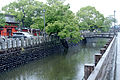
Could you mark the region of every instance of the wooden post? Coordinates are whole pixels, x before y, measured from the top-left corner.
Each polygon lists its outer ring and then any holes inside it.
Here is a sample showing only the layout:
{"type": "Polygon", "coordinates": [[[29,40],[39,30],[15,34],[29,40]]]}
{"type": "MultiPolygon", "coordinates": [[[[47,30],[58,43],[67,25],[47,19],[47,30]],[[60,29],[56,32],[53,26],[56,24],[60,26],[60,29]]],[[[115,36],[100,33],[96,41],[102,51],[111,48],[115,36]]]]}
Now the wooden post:
{"type": "Polygon", "coordinates": [[[90,75],[94,69],[94,64],[85,64],[84,67],[84,79],[87,80],[90,75]]]}
{"type": "Polygon", "coordinates": [[[107,49],[108,45],[104,45],[104,48],[107,49]]]}
{"type": "Polygon", "coordinates": [[[101,55],[103,54],[95,54],[95,67],[101,58],[103,56],[101,55]]]}
{"type": "Polygon", "coordinates": [[[104,54],[106,49],[105,48],[101,48],[100,50],[100,54],[104,55],[102,54],[104,54]]]}
{"type": "Polygon", "coordinates": [[[109,43],[106,43],[107,46],[109,46],[109,43]]]}
{"type": "Polygon", "coordinates": [[[107,42],[109,44],[112,42],[109,42],[111,41],[107,42]]]}

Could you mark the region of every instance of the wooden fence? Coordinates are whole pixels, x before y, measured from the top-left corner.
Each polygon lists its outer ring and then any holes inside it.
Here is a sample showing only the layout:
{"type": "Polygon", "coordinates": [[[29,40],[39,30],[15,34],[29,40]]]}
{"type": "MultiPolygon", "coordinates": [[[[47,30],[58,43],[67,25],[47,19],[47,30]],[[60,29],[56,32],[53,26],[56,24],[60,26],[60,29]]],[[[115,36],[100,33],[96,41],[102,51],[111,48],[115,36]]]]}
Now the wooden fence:
{"type": "Polygon", "coordinates": [[[94,66],[93,64],[91,65],[89,64],[85,64],[84,69],[84,80],[114,80],[114,75],[115,67],[115,63],[116,49],[116,37],[115,37],[109,41],[104,47],[105,48],[101,48],[100,53],[96,54],[95,57],[95,62],[94,66]]]}

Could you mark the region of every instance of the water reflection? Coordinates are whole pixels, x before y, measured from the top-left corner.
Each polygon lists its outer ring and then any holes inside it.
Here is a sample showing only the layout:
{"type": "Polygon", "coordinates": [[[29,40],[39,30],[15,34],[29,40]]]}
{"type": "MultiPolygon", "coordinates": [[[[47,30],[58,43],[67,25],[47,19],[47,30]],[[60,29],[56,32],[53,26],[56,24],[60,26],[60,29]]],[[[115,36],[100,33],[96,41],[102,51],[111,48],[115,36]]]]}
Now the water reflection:
{"type": "Polygon", "coordinates": [[[11,71],[0,74],[0,80],[81,80],[83,78],[84,70],[84,64],[87,63],[93,63],[94,61],[94,57],[93,55],[99,52],[100,48],[105,44],[107,40],[105,39],[96,39],[96,42],[90,42],[86,44],[83,44],[69,48],[68,52],[66,53],[61,53],[55,54],[44,59],[37,61],[32,62],[28,64],[22,66],[11,71]]]}

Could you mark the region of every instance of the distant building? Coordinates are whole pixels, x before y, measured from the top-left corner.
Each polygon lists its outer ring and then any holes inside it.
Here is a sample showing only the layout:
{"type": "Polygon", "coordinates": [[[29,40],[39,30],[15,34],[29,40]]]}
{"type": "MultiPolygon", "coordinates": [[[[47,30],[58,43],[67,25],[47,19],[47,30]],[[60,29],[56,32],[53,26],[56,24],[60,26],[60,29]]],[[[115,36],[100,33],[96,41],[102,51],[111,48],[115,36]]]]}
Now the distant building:
{"type": "Polygon", "coordinates": [[[19,23],[15,21],[15,16],[11,15],[5,15],[5,22],[8,24],[2,27],[0,27],[0,35],[3,36],[12,36],[13,31],[14,32],[15,32],[19,31],[17,29],[19,23]]]}
{"type": "MultiPolygon", "coordinates": [[[[5,15],[5,22],[8,24],[2,27],[0,27],[0,35],[3,36],[12,36],[13,33],[18,31],[19,28],[18,27],[19,23],[15,20],[15,16],[13,15],[5,15]]],[[[39,33],[41,33],[39,29],[32,29],[23,27],[21,30],[21,31],[26,32],[32,33],[34,36],[42,35],[39,33]]]]}

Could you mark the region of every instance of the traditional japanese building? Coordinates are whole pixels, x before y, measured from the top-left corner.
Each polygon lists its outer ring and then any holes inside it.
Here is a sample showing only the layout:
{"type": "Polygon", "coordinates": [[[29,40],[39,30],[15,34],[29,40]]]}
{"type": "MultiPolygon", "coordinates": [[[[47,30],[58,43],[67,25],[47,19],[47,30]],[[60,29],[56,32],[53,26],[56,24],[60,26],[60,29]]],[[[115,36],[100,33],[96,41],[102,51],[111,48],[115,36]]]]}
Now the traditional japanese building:
{"type": "MultiPolygon", "coordinates": [[[[0,35],[3,36],[12,36],[13,33],[18,31],[19,28],[18,27],[19,23],[15,20],[15,16],[13,15],[5,15],[5,20],[7,24],[5,26],[1,27],[0,28],[0,35]]],[[[21,31],[26,32],[32,33],[35,37],[36,36],[41,35],[41,33],[39,29],[34,29],[23,27],[21,27],[21,31]]]]}
{"type": "Polygon", "coordinates": [[[3,36],[12,36],[13,31],[14,32],[17,32],[18,31],[17,28],[19,23],[15,21],[15,16],[11,15],[5,15],[5,20],[7,24],[5,26],[1,27],[0,28],[0,35],[3,36]]]}

